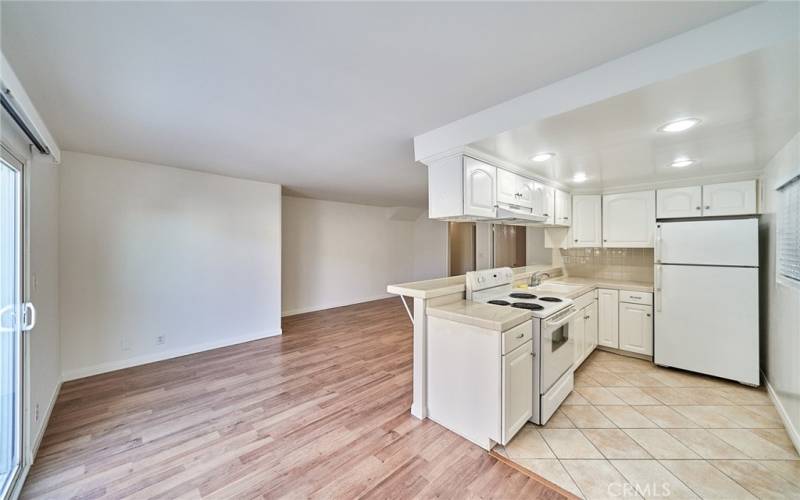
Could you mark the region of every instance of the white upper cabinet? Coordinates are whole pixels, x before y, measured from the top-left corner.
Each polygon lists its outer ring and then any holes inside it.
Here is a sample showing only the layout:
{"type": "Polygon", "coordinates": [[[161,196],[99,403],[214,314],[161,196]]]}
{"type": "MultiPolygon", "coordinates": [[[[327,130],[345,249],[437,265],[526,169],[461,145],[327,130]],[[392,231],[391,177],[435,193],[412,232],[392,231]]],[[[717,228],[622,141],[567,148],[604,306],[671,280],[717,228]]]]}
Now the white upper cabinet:
{"type": "Polygon", "coordinates": [[[630,193],[607,195],[603,196],[602,224],[603,242],[603,247],[630,248],[653,247],[656,217],[655,208],[655,191],[644,191],[630,193]]]}
{"type": "Polygon", "coordinates": [[[657,190],[657,218],[677,218],[696,217],[702,215],[702,190],[700,186],[692,186],[688,187],[657,190]]]}
{"type": "Polygon", "coordinates": [[[459,155],[442,159],[428,166],[429,202],[429,217],[433,219],[464,220],[472,220],[485,218],[490,219],[496,217],[496,198],[497,190],[496,186],[497,168],[469,157],[459,155]]]}
{"type": "Polygon", "coordinates": [[[601,216],[602,204],[600,195],[577,195],[572,197],[573,204],[572,215],[575,217],[572,225],[572,236],[573,240],[571,246],[576,247],[598,247],[602,246],[602,220],[601,216]]]}
{"type": "Polygon", "coordinates": [[[743,215],[748,214],[755,214],[757,211],[757,187],[756,180],[737,182],[707,185],[702,186],[703,208],[703,216],[743,215]]]}
{"type": "Polygon", "coordinates": [[[531,209],[533,200],[534,182],[519,175],[503,169],[497,169],[497,201],[503,203],[520,206],[531,209]]]}
{"type": "Polygon", "coordinates": [[[555,219],[556,205],[556,190],[549,186],[542,186],[542,215],[548,218],[544,223],[552,225],[556,223],[555,219]]]}
{"type": "Polygon", "coordinates": [[[736,215],[747,215],[757,213],[757,180],[725,183],[657,190],[657,219],[696,217],[706,217],[736,215]]]}
{"type": "Polygon", "coordinates": [[[525,178],[521,178],[520,187],[520,192],[521,196],[518,204],[524,207],[530,208],[534,207],[536,192],[536,186],[540,186],[540,184],[525,178]]]}
{"type": "Polygon", "coordinates": [[[497,168],[471,158],[465,157],[464,162],[464,214],[473,216],[496,217],[496,187],[497,168]]]}
{"type": "Polygon", "coordinates": [[[500,202],[512,204],[518,204],[520,195],[519,188],[520,182],[517,174],[501,169],[497,169],[497,201],[500,202]]]}
{"type": "Polygon", "coordinates": [[[567,226],[571,225],[572,221],[572,202],[570,194],[560,190],[555,190],[555,224],[567,226]]]}

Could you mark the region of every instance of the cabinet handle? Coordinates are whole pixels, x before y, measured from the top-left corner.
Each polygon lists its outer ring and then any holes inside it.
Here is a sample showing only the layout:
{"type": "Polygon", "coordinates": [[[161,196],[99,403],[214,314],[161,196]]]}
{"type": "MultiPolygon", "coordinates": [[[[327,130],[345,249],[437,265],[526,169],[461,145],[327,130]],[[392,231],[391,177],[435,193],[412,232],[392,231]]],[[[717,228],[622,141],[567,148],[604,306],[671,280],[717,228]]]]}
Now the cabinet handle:
{"type": "Polygon", "coordinates": [[[563,217],[564,220],[568,220],[570,218],[568,217],[563,217]]]}
{"type": "Polygon", "coordinates": [[[701,210],[701,206],[697,206],[696,209],[697,210],[701,210]]]}
{"type": "Polygon", "coordinates": [[[523,333],[520,334],[515,337],[518,339],[519,339],[523,338],[525,334],[523,333]]]}
{"type": "Polygon", "coordinates": [[[636,299],[640,299],[643,297],[639,296],[636,296],[630,295],[630,298],[636,299]]]}
{"type": "Polygon", "coordinates": [[[590,319],[590,316],[586,315],[588,316],[584,316],[583,319],[590,319]]]}
{"type": "Polygon", "coordinates": [[[706,210],[710,209],[710,207],[711,206],[707,205],[705,207],[706,210]]]}
{"type": "Polygon", "coordinates": [[[546,217],[549,217],[549,214],[547,213],[542,214],[546,217]]]}
{"type": "Polygon", "coordinates": [[[602,241],[606,242],[609,240],[605,239],[602,241]]]}
{"type": "Polygon", "coordinates": [[[651,317],[651,314],[649,313],[646,314],[647,317],[651,317]]]}
{"type": "Polygon", "coordinates": [[[576,239],[573,241],[577,243],[578,241],[578,239],[576,239]]]}

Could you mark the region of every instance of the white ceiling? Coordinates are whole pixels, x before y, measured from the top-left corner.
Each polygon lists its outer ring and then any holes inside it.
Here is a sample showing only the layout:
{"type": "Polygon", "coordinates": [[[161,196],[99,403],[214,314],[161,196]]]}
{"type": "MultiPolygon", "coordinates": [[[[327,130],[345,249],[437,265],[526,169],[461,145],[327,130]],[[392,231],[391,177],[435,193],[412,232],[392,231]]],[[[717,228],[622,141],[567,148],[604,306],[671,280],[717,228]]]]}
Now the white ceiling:
{"type": "Polygon", "coordinates": [[[426,171],[413,163],[413,136],[752,5],[734,2],[504,3],[126,3],[104,2],[70,3],[2,2],[2,50],[63,149],[163,164],[284,184],[289,194],[370,204],[422,206],[426,205],[426,171]]]}
{"type": "Polygon", "coordinates": [[[470,147],[521,167],[535,175],[546,177],[579,189],[618,189],[628,186],[666,183],[682,179],[757,173],[800,129],[798,63],[800,52],[796,41],[761,50],[692,72],[473,143],[470,147]],[[657,131],[658,126],[682,117],[698,117],[703,122],[688,131],[670,134],[657,131]],[[668,165],[679,156],[698,160],[698,164],[685,168],[673,168],[668,165]],[[557,156],[545,162],[535,164],[529,158],[538,151],[556,152],[557,156]],[[572,176],[579,172],[585,173],[589,179],[582,183],[572,182],[572,176]]]}

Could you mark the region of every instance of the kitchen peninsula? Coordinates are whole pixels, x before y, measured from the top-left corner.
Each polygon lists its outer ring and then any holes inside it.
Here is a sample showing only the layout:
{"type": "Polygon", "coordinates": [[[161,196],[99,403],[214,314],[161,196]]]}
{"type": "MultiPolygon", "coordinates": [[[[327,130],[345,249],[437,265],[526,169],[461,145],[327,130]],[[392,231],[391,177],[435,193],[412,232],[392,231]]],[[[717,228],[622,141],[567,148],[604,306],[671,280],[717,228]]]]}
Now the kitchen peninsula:
{"type": "MultiPolygon", "coordinates": [[[[465,275],[393,285],[386,287],[389,293],[401,296],[414,326],[413,353],[413,399],[411,413],[419,419],[428,418],[429,362],[429,330],[432,321],[446,320],[461,325],[495,331],[499,334],[512,328],[529,319],[528,313],[524,310],[467,300],[465,295],[467,288],[465,275]],[[413,298],[413,311],[407,306],[406,297],[413,298]]],[[[653,284],[646,282],[624,281],[595,278],[564,276],[561,267],[553,265],[536,265],[512,269],[514,288],[527,287],[527,280],[535,273],[546,273],[551,276],[539,287],[566,299],[575,299],[577,306],[586,308],[597,307],[596,300],[600,289],[607,297],[613,299],[613,303],[600,299],[607,310],[609,329],[618,327],[618,302],[621,290],[624,296],[634,295],[644,302],[652,302],[653,284]]],[[[598,327],[596,322],[593,328],[585,328],[595,332],[595,341],[583,341],[581,352],[575,355],[577,360],[582,361],[599,342],[596,338],[598,327]]],[[[616,339],[608,339],[604,348],[615,351],[620,349],[618,335],[616,339]]],[[[477,443],[482,446],[487,447],[486,443],[477,443]]],[[[637,355],[650,358],[647,354],[637,355]]],[[[599,317],[595,313],[594,322],[599,317]]]]}

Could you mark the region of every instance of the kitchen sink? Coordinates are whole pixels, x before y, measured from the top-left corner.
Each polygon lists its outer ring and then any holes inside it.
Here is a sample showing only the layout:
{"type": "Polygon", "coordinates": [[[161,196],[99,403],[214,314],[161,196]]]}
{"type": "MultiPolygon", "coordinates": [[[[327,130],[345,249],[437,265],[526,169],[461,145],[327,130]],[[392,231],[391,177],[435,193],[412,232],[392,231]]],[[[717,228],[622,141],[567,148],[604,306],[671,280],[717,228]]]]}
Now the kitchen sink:
{"type": "Polygon", "coordinates": [[[567,284],[559,283],[545,283],[535,287],[528,287],[528,290],[535,293],[547,293],[563,295],[569,294],[583,287],[584,285],[567,284]]]}

